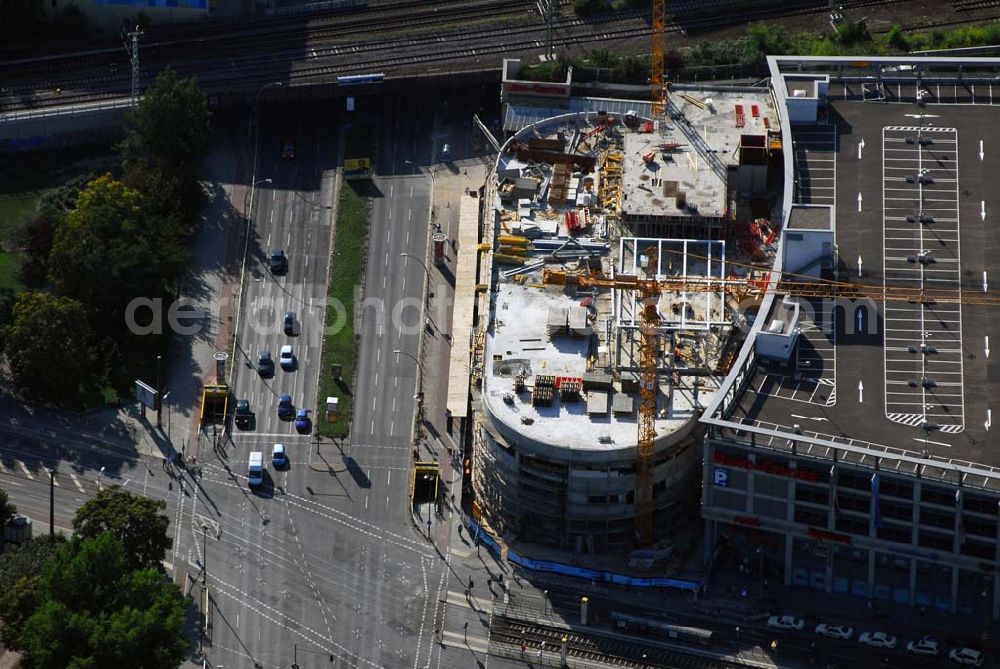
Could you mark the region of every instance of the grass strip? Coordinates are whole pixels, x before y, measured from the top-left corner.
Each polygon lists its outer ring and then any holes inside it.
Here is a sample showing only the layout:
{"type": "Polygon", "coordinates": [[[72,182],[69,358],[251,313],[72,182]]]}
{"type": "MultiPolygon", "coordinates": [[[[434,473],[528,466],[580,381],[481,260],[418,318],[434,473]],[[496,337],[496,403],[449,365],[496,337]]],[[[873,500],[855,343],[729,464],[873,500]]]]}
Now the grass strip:
{"type": "MultiPolygon", "coordinates": [[[[371,183],[370,179],[350,180],[344,179],[341,184],[335,227],[328,292],[327,314],[320,375],[319,411],[316,429],[320,435],[336,438],[344,438],[348,435],[352,416],[354,371],[359,343],[354,328],[355,290],[364,275],[371,202],[371,183]],[[339,412],[334,420],[328,422],[326,414],[326,397],[338,397],[339,412]],[[341,365],[341,379],[336,378],[333,372],[334,365],[341,365]]],[[[374,125],[355,122],[347,133],[345,158],[374,158],[374,125]]]]}

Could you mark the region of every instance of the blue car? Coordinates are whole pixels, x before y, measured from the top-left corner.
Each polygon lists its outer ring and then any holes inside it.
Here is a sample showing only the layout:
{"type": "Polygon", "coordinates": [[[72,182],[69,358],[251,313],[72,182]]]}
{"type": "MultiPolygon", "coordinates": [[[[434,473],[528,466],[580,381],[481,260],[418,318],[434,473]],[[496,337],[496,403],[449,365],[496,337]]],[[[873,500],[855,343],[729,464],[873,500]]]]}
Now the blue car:
{"type": "Polygon", "coordinates": [[[291,419],[294,414],[294,407],[291,399],[289,395],[285,394],[280,397],[277,411],[279,419],[286,420],[291,419]]]}
{"type": "Polygon", "coordinates": [[[297,413],[295,420],[295,427],[300,432],[309,432],[310,428],[310,420],[308,416],[308,411],[304,408],[300,408],[297,413]]]}

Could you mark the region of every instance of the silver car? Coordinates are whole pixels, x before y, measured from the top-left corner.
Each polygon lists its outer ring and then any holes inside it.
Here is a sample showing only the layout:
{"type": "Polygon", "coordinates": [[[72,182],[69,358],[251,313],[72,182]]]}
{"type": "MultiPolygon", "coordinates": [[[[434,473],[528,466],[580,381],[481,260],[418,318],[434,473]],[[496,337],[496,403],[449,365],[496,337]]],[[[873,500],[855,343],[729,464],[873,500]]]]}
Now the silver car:
{"type": "Polygon", "coordinates": [[[853,635],[853,630],[851,627],[842,625],[834,625],[825,623],[821,623],[816,626],[815,631],[816,634],[830,638],[837,639],[850,640],[853,635]]]}

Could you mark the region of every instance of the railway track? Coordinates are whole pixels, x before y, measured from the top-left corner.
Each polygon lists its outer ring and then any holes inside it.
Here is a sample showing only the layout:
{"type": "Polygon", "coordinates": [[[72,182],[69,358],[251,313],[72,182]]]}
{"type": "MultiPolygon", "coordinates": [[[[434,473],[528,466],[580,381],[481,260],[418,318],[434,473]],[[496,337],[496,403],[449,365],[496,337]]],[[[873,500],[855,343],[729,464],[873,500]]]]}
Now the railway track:
{"type": "MultiPolygon", "coordinates": [[[[181,56],[188,56],[196,61],[208,61],[252,50],[268,57],[296,57],[332,42],[362,42],[373,34],[430,30],[488,16],[499,19],[521,15],[533,9],[533,0],[471,0],[460,4],[445,5],[436,2],[416,5],[412,12],[404,15],[390,14],[381,17],[353,16],[346,20],[307,26],[301,25],[270,30],[263,28],[219,33],[207,38],[146,42],[141,46],[143,59],[152,62],[176,60],[181,56]]],[[[66,54],[57,54],[35,59],[0,62],[0,79],[9,81],[41,74],[50,79],[61,66],[76,70],[82,58],[94,61],[89,67],[97,73],[106,74],[111,70],[128,70],[128,55],[122,47],[116,47],[66,54]]],[[[8,84],[5,88],[16,92],[18,84],[8,84]]]]}
{"type": "MultiPolygon", "coordinates": [[[[304,54],[302,49],[239,56],[187,59],[171,63],[182,75],[197,75],[200,83],[211,93],[231,89],[235,80],[248,87],[280,78],[292,84],[325,81],[338,75],[377,71],[400,75],[426,70],[428,66],[463,66],[493,69],[498,57],[534,52],[543,46],[545,30],[534,25],[509,25],[500,29],[495,23],[486,28],[459,30],[437,30],[373,41],[364,39],[364,28],[358,27],[353,41],[350,33],[342,29],[336,32],[336,43],[312,46],[304,54]]],[[[50,87],[48,94],[38,95],[39,82],[7,83],[0,91],[0,110],[35,108],[124,96],[130,87],[126,67],[115,72],[63,77],[48,75],[46,86],[59,86],[68,92],[56,96],[50,87]]],[[[647,15],[638,9],[614,14],[615,19],[598,23],[574,17],[563,17],[556,23],[555,40],[558,47],[579,47],[603,41],[629,40],[648,36],[647,15]]],[[[767,9],[728,15],[725,20],[709,17],[683,22],[683,31],[706,31],[736,22],[745,23],[793,13],[801,14],[825,11],[814,7],[801,7],[793,12],[767,9]]],[[[902,3],[907,0],[848,0],[842,4],[848,10],[881,5],[902,3]]],[[[143,78],[143,86],[148,85],[162,65],[158,63],[149,67],[143,78]]],[[[497,6],[496,0],[482,0],[473,11],[482,12],[486,6],[497,6]]],[[[434,25],[449,22],[449,14],[427,19],[434,25]]],[[[669,33],[682,33],[682,25],[668,23],[669,33]]],[[[473,12],[472,5],[458,11],[473,12]]]]}
{"type": "Polygon", "coordinates": [[[494,615],[490,631],[490,654],[514,658],[521,657],[524,648],[523,658],[528,661],[535,659],[540,651],[558,656],[561,651],[563,636],[567,638],[567,654],[568,658],[614,667],[629,669],[654,669],[664,667],[675,669],[745,669],[745,665],[677,650],[669,650],[660,646],[643,644],[638,638],[634,643],[615,637],[595,635],[585,636],[575,631],[552,627],[499,615],[494,615]]]}

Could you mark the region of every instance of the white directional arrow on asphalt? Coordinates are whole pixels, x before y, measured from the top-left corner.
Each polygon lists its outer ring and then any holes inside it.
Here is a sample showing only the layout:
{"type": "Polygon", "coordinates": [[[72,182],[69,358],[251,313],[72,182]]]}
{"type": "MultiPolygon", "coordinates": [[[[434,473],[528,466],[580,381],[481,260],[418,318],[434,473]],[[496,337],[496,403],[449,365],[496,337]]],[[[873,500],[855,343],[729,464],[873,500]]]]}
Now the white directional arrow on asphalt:
{"type": "Polygon", "coordinates": [[[862,158],[862,149],[864,148],[865,144],[864,139],[861,139],[858,145],[858,159],[861,160],[862,158]]]}
{"type": "Polygon", "coordinates": [[[985,201],[981,201],[981,218],[984,222],[985,218],[985,201]]]}
{"type": "Polygon", "coordinates": [[[863,392],[864,388],[863,383],[860,379],[858,385],[858,399],[859,403],[863,403],[863,392]]]}
{"type": "Polygon", "coordinates": [[[979,155],[981,162],[984,158],[984,145],[983,140],[980,140],[979,145],[979,155]]]}
{"type": "Polygon", "coordinates": [[[984,269],[982,277],[982,286],[983,292],[988,292],[987,270],[986,272],[984,269]]]}
{"type": "Polygon", "coordinates": [[[858,212],[862,212],[862,195],[859,191],[857,200],[858,204],[858,212]]]}
{"type": "Polygon", "coordinates": [[[860,278],[862,275],[862,256],[859,254],[857,261],[858,271],[858,277],[860,278]]]}
{"type": "Polygon", "coordinates": [[[984,426],[987,431],[990,429],[992,422],[992,414],[991,409],[987,409],[987,418],[984,426]]]}
{"type": "Polygon", "coordinates": [[[986,358],[989,358],[990,352],[990,347],[989,336],[985,336],[985,354],[986,358]]]}

